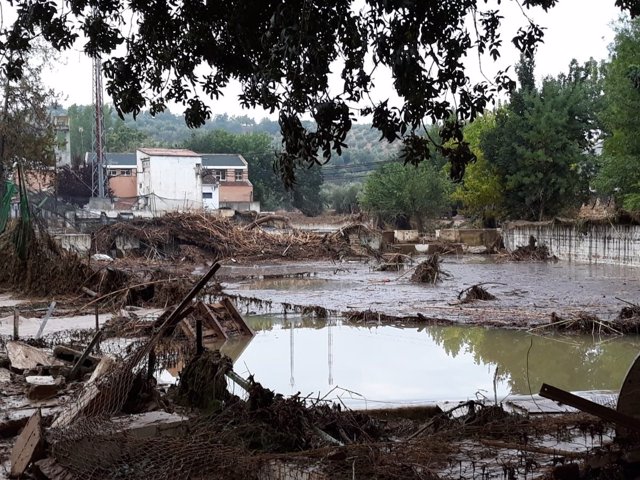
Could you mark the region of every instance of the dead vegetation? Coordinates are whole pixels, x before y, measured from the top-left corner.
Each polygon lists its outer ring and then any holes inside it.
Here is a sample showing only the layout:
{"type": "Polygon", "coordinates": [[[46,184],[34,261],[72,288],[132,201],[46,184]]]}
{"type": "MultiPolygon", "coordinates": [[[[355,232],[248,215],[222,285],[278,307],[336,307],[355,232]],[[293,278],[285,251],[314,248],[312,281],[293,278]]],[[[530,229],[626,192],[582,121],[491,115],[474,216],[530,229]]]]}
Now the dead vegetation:
{"type": "Polygon", "coordinates": [[[538,246],[535,237],[530,236],[528,245],[519,247],[514,251],[509,253],[510,260],[519,261],[557,261],[557,257],[551,255],[547,246],[543,245],[538,246]]]}
{"type": "Polygon", "coordinates": [[[0,287],[24,294],[36,295],[67,294],[73,292],[77,292],[92,273],[88,265],[76,255],[65,251],[57,243],[46,231],[40,229],[36,231],[30,223],[21,221],[10,223],[7,228],[0,236],[0,287]]]}
{"type": "Polygon", "coordinates": [[[460,300],[460,303],[471,303],[477,300],[485,301],[494,300],[497,298],[494,295],[490,293],[480,284],[477,284],[461,291],[458,295],[458,300],[460,300]]]}
{"type": "Polygon", "coordinates": [[[531,329],[537,331],[552,330],[567,333],[587,333],[595,335],[615,335],[640,334],[640,307],[631,304],[631,306],[623,307],[617,317],[611,320],[604,320],[593,314],[588,312],[580,312],[570,317],[562,317],[556,313],[552,312],[548,323],[537,326],[531,329]]]}
{"type": "Polygon", "coordinates": [[[287,258],[304,259],[329,259],[352,254],[348,236],[367,227],[360,225],[347,227],[331,234],[323,235],[298,231],[275,234],[269,233],[259,228],[242,227],[232,220],[211,215],[182,213],[180,214],[169,214],[151,219],[137,219],[103,227],[95,233],[93,245],[94,250],[102,252],[118,251],[118,238],[140,245],[131,251],[148,259],[157,259],[197,261],[204,259],[215,261],[229,258],[258,260],[287,258]]]}
{"type": "Polygon", "coordinates": [[[411,282],[435,284],[451,276],[441,268],[441,261],[438,254],[433,254],[426,260],[419,263],[411,277],[411,282]]]}

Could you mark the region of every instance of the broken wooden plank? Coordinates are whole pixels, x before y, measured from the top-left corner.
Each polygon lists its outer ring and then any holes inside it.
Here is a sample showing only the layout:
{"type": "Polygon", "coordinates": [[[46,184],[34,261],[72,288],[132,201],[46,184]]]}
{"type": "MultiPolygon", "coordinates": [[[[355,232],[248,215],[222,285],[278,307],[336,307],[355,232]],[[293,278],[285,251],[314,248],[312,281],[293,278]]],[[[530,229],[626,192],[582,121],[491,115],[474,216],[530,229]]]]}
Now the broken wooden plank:
{"type": "Polygon", "coordinates": [[[92,339],[90,343],[84,351],[78,360],[74,365],[69,375],[70,378],[74,378],[80,368],[88,356],[99,340],[102,333],[99,329],[92,339]]]}
{"type": "Polygon", "coordinates": [[[243,333],[249,336],[254,336],[255,333],[250,327],[244,319],[239,313],[232,302],[227,298],[223,298],[221,301],[222,304],[229,313],[243,333]]]}
{"type": "Polygon", "coordinates": [[[173,327],[184,317],[181,315],[183,311],[195,297],[206,285],[219,269],[221,264],[215,263],[211,268],[198,282],[184,298],[180,303],[159,327],[159,334],[156,338],[160,338],[166,329],[173,327]]]}
{"type": "Polygon", "coordinates": [[[6,345],[7,352],[12,368],[19,370],[28,370],[37,368],[39,366],[57,366],[64,365],[64,362],[57,359],[45,351],[31,346],[22,342],[16,341],[9,341],[6,345]]]}
{"type": "Polygon", "coordinates": [[[52,301],[48,308],[48,309],[40,325],[35,337],[37,339],[41,338],[42,334],[47,323],[47,322],[52,314],[54,309],[56,305],[56,301],[52,301]]]}
{"type": "Polygon", "coordinates": [[[215,331],[218,336],[226,340],[228,337],[227,333],[219,321],[216,315],[212,311],[209,305],[202,302],[198,302],[197,307],[198,311],[204,316],[205,322],[209,327],[211,329],[215,331]]]}
{"type": "Polygon", "coordinates": [[[39,408],[30,418],[25,427],[16,440],[12,449],[10,456],[11,467],[10,476],[15,478],[20,476],[24,473],[31,462],[39,459],[42,454],[41,448],[43,439],[42,426],[42,417],[39,408]]]}
{"type": "Polygon", "coordinates": [[[640,419],[624,414],[612,409],[598,404],[558,388],[543,383],[540,391],[540,395],[546,398],[568,405],[572,406],[582,411],[596,416],[602,419],[613,423],[620,427],[631,429],[640,433],[640,419]]]}

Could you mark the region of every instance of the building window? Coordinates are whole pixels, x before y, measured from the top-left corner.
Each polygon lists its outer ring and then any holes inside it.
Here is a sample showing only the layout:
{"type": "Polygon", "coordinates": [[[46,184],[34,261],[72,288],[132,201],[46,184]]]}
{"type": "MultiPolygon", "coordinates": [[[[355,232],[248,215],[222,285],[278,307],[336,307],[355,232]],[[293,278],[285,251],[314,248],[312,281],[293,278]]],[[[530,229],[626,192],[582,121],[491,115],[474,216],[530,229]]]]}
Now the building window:
{"type": "Polygon", "coordinates": [[[124,170],[120,170],[120,175],[125,176],[131,176],[131,170],[129,169],[122,169],[124,170]]]}
{"type": "Polygon", "coordinates": [[[235,181],[238,182],[243,181],[243,170],[239,169],[236,169],[235,172],[235,181]]]}
{"type": "Polygon", "coordinates": [[[226,179],[226,170],[215,170],[215,176],[216,180],[221,181],[225,181],[226,179]]]}
{"type": "Polygon", "coordinates": [[[150,167],[150,160],[149,158],[145,158],[141,160],[142,168],[143,172],[146,171],[148,171],[150,167]]]}
{"type": "Polygon", "coordinates": [[[211,192],[202,192],[202,198],[205,199],[212,199],[213,197],[213,193],[211,192]]]}
{"type": "Polygon", "coordinates": [[[117,174],[117,170],[115,170],[109,169],[108,171],[107,169],[107,174],[109,177],[114,176],[118,175],[117,174]]]}

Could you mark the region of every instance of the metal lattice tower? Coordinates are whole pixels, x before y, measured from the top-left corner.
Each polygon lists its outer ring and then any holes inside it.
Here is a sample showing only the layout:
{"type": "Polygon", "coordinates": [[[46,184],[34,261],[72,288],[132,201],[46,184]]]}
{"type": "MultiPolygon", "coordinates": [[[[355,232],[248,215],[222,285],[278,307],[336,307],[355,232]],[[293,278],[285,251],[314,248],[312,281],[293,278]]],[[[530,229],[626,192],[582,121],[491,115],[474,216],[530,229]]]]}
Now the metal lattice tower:
{"type": "Polygon", "coordinates": [[[105,141],[104,128],[103,105],[103,89],[102,80],[101,61],[100,57],[94,57],[93,62],[92,75],[94,116],[92,149],[92,197],[105,198],[105,174],[104,170],[105,162],[105,141]]]}

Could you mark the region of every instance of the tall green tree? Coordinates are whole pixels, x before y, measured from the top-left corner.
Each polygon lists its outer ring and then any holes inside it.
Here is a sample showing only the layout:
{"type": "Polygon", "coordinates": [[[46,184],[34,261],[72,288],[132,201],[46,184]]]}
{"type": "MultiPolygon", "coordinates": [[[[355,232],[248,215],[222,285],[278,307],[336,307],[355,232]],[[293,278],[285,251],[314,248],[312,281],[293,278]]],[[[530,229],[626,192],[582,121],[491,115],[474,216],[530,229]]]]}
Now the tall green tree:
{"type": "Polygon", "coordinates": [[[485,227],[495,227],[496,220],[504,215],[504,186],[495,166],[488,162],[480,146],[481,138],[489,133],[496,126],[496,114],[487,113],[464,128],[464,138],[477,160],[468,166],[463,181],[457,185],[452,195],[452,199],[462,203],[462,213],[468,216],[480,219],[485,227]]]}
{"type": "Polygon", "coordinates": [[[517,69],[521,86],[512,95],[509,105],[496,113],[496,126],[482,135],[481,146],[489,164],[494,167],[504,187],[504,203],[508,217],[540,220],[554,216],[580,205],[589,193],[589,182],[594,174],[594,135],[598,128],[596,113],[600,79],[598,65],[591,61],[582,66],[573,61],[570,65],[568,74],[545,78],[538,89],[533,80],[533,60],[523,57],[517,69]]]}
{"type": "Polygon", "coordinates": [[[404,217],[414,222],[419,230],[424,230],[425,220],[438,218],[449,209],[449,196],[451,192],[451,183],[443,169],[439,168],[428,162],[421,163],[418,167],[397,162],[393,162],[380,167],[366,179],[360,197],[360,203],[363,209],[377,216],[385,222],[393,222],[400,218],[404,217]]]}
{"type": "Polygon", "coordinates": [[[600,172],[594,183],[597,193],[614,196],[620,206],[633,210],[640,210],[640,85],[637,74],[640,63],[640,19],[634,20],[623,20],[616,26],[616,34],[611,51],[611,58],[606,67],[606,74],[604,82],[605,103],[602,118],[607,135],[604,141],[600,172]]]}

